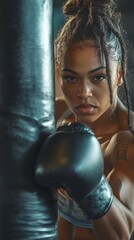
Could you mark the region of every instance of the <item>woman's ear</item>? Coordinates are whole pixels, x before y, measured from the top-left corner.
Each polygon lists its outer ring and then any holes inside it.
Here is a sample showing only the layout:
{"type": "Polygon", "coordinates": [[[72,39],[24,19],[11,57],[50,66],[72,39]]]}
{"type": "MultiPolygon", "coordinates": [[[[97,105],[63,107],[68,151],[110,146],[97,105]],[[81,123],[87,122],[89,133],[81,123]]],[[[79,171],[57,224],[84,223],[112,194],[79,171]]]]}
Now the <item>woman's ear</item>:
{"type": "Polygon", "coordinates": [[[123,83],[122,70],[120,67],[118,70],[118,75],[117,86],[121,86],[123,83]]]}

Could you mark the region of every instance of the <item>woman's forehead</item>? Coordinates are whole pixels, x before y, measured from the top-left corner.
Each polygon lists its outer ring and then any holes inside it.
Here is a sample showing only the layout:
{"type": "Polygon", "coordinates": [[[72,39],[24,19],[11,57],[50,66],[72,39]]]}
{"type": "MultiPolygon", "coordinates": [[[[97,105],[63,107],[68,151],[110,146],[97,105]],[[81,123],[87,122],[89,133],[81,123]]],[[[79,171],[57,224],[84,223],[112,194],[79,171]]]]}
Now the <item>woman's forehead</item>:
{"type": "Polygon", "coordinates": [[[100,63],[104,63],[104,57],[102,58],[97,48],[96,47],[96,46],[84,44],[85,45],[77,45],[76,47],[76,45],[71,48],[67,50],[64,56],[63,61],[65,63],[69,61],[70,63],[77,62],[75,63],[80,62],[82,63],[86,61],[88,62],[92,62],[96,61],[100,63]]]}

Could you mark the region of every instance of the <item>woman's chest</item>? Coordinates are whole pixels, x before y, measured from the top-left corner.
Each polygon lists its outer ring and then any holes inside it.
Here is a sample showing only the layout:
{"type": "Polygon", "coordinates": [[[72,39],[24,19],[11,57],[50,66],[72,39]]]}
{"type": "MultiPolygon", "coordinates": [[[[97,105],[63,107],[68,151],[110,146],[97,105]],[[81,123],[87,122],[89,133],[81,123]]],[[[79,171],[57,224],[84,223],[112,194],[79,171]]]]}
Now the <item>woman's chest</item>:
{"type": "Polygon", "coordinates": [[[104,158],[104,173],[106,177],[109,173],[110,173],[113,168],[113,163],[112,159],[113,159],[112,157],[114,153],[114,150],[112,146],[110,146],[110,140],[108,140],[104,141],[102,144],[101,142],[101,146],[104,158]]]}

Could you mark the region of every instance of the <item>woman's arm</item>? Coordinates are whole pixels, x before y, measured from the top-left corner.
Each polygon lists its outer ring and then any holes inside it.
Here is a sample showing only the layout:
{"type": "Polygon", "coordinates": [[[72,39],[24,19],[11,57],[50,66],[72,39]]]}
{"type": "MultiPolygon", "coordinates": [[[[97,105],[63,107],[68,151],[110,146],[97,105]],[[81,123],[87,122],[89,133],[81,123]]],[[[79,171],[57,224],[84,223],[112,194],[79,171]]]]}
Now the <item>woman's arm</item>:
{"type": "MultiPolygon", "coordinates": [[[[131,235],[134,228],[134,169],[132,165],[132,159],[131,161],[133,155],[132,154],[128,160],[129,161],[126,161],[120,160],[117,164],[110,177],[110,178],[109,182],[113,190],[114,196],[114,200],[112,205],[109,211],[102,218],[93,221],[94,230],[96,234],[97,239],[100,240],[130,240],[131,235]]],[[[132,153],[132,147],[131,149],[131,155],[132,153]]]]}

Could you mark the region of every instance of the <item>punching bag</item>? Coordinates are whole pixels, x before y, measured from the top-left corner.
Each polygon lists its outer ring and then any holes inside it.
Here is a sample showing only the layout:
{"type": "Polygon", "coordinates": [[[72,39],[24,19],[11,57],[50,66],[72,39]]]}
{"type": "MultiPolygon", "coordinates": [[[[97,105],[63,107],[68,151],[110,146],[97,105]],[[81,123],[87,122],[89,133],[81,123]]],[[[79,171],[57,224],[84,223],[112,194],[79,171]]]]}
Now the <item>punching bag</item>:
{"type": "Polygon", "coordinates": [[[34,167],[39,150],[44,139],[55,130],[54,84],[53,63],[53,35],[52,31],[53,15],[53,11],[52,0],[0,0],[0,240],[44,240],[48,239],[57,240],[57,193],[48,189],[44,190],[35,183],[34,178],[34,167]]]}

